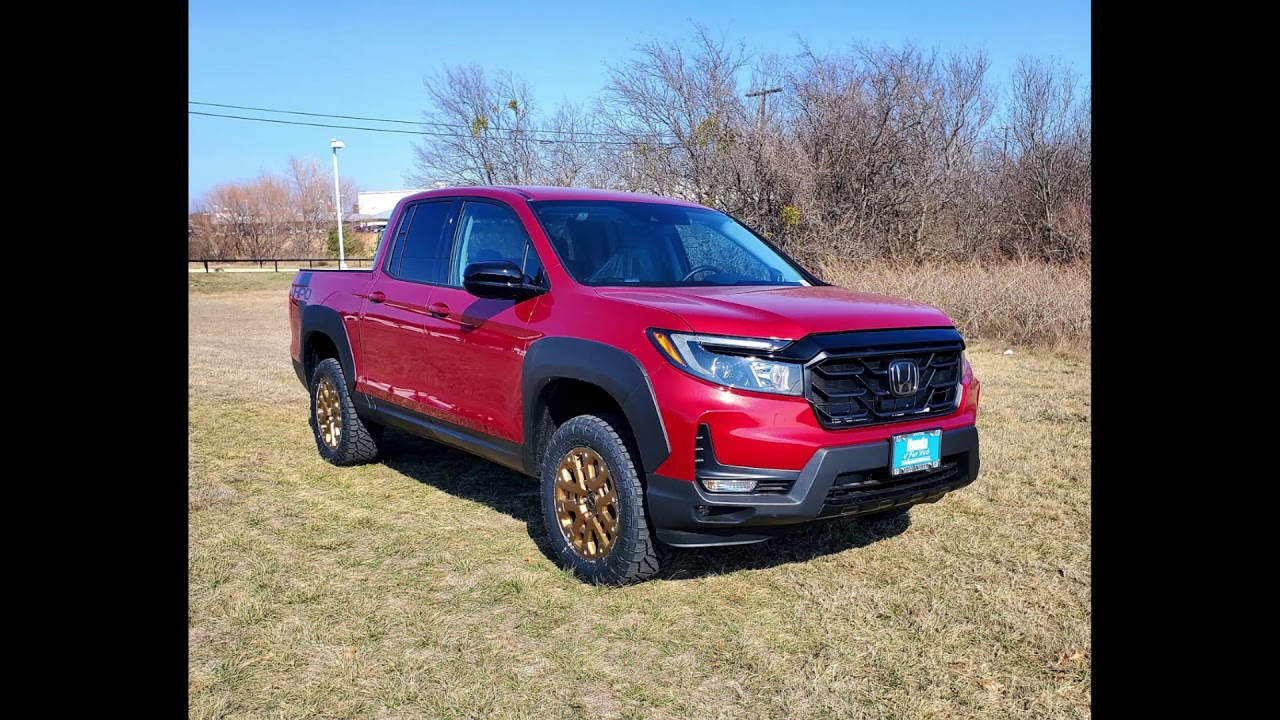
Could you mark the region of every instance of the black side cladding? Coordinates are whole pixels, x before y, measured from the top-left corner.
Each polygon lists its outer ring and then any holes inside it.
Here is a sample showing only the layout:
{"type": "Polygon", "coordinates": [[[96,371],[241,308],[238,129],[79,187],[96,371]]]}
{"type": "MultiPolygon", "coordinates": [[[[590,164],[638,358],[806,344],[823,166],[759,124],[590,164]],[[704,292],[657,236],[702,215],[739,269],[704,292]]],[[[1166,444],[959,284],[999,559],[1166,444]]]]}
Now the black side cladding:
{"type": "Polygon", "coordinates": [[[598,386],[611,396],[623,410],[630,425],[645,469],[650,472],[661,465],[669,457],[671,450],[648,375],[633,356],[623,350],[597,342],[575,338],[554,337],[540,339],[531,344],[523,362],[522,377],[525,466],[535,475],[534,461],[535,424],[538,420],[538,400],[549,383],[557,379],[575,379],[598,386]]]}
{"type": "Polygon", "coordinates": [[[302,307],[301,316],[300,333],[301,347],[305,350],[313,334],[320,333],[328,337],[337,348],[338,357],[343,369],[345,381],[349,391],[355,392],[355,373],[353,357],[348,336],[340,314],[336,310],[322,305],[309,304],[302,307]]]}

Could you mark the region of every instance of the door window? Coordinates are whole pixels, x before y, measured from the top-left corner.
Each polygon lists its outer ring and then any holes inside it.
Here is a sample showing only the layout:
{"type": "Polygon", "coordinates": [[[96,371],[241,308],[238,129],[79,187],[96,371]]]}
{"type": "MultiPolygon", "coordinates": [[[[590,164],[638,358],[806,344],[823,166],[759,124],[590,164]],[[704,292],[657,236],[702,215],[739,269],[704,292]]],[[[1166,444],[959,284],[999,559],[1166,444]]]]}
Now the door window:
{"type": "Polygon", "coordinates": [[[402,280],[430,283],[443,283],[445,276],[452,225],[450,221],[455,204],[451,201],[422,202],[408,208],[397,232],[397,242],[387,269],[388,273],[402,280]]]}
{"type": "Polygon", "coordinates": [[[471,263],[489,261],[507,261],[517,265],[528,278],[540,278],[542,267],[519,217],[509,208],[495,204],[480,202],[466,202],[459,220],[456,249],[454,253],[449,282],[453,285],[461,286],[464,270],[471,263]]]}

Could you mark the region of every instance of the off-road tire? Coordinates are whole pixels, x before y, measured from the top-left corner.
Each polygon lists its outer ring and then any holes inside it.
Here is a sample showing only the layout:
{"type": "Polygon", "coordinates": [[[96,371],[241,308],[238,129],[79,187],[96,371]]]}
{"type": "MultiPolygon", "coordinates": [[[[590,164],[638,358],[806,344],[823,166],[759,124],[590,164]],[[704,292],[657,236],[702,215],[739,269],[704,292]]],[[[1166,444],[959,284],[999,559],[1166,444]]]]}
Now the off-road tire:
{"type": "Polygon", "coordinates": [[[653,536],[644,506],[645,496],[635,443],[623,418],[609,414],[577,416],[563,423],[553,434],[543,455],[541,479],[541,494],[545,527],[554,555],[562,566],[584,581],[604,585],[624,585],[649,579],[658,573],[666,548],[653,536]],[[607,467],[617,494],[617,533],[608,554],[596,560],[584,559],[571,545],[561,528],[556,507],[555,490],[561,459],[580,446],[587,448],[598,454],[607,467]]]}
{"type": "Polygon", "coordinates": [[[329,358],[318,363],[310,378],[310,422],[320,456],[334,465],[347,466],[370,463],[378,457],[383,425],[359,417],[348,390],[342,366],[337,359],[329,358]],[[334,448],[327,444],[318,421],[317,408],[321,386],[327,379],[337,394],[341,420],[341,430],[334,448]]]}

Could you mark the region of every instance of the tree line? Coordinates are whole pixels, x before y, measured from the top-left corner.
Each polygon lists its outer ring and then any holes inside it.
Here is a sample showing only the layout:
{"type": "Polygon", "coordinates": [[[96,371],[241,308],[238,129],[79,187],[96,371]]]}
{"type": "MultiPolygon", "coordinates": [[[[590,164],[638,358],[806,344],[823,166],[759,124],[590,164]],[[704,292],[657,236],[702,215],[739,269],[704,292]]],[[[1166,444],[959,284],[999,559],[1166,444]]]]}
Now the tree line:
{"type": "Polygon", "coordinates": [[[1075,70],[1052,59],[1023,58],[1002,83],[992,78],[986,53],[856,44],[841,52],[820,52],[802,42],[798,54],[757,54],[701,26],[688,39],[642,43],[629,58],[609,66],[606,85],[594,100],[543,111],[530,88],[510,72],[488,73],[477,65],[448,67],[425,81],[424,138],[414,146],[414,166],[405,180],[424,188],[439,180],[456,184],[535,184],[609,188],[685,198],[732,213],[803,260],[882,258],[981,260],[1012,258],[1070,263],[1089,259],[1091,243],[1091,95],[1075,70]]]}
{"type": "MultiPolygon", "coordinates": [[[[253,180],[220,184],[204,195],[189,216],[189,259],[303,258],[337,256],[336,229],[332,174],[319,159],[292,157],[283,175],[265,172],[253,180]]],[[[349,208],[357,197],[358,187],[351,179],[342,178],[343,206],[349,208]]],[[[353,232],[348,228],[345,251],[353,253],[353,232]]]]}
{"type": "MultiPolygon", "coordinates": [[[[436,184],[530,184],[607,188],[684,198],[726,211],[763,233],[812,267],[829,260],[1041,260],[1062,263],[1088,261],[1091,247],[1091,94],[1076,71],[1052,59],[1022,58],[1007,78],[993,78],[986,53],[852,43],[846,50],[822,53],[803,42],[793,54],[758,54],[699,25],[689,37],[673,41],[649,40],[608,68],[606,84],[595,99],[543,109],[532,90],[509,71],[490,73],[475,65],[446,67],[425,80],[426,108],[407,183],[422,189],[436,184]]],[[[220,259],[336,254],[331,174],[319,160],[292,158],[283,174],[265,173],[253,181],[222,184],[203,196],[189,222],[189,257],[220,259]]],[[[342,196],[355,199],[356,186],[346,178],[342,196]]]]}

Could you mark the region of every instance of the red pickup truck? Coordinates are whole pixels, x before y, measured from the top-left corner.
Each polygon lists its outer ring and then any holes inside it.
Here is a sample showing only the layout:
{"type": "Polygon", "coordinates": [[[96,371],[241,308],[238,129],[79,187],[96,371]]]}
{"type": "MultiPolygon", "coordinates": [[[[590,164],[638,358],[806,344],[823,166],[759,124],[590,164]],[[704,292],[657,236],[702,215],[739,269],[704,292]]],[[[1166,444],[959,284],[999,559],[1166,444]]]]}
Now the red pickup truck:
{"type": "Polygon", "coordinates": [[[769,241],[728,215],[690,202],[628,193],[543,187],[472,187],[431,190],[401,200],[393,213],[371,270],[299,271],[290,290],[291,355],[297,375],[311,395],[311,420],[320,456],[339,466],[374,461],[385,425],[448,444],[540,479],[543,514],[552,546],[563,565],[591,583],[622,584],[654,576],[666,548],[753,543],[822,520],[899,511],[914,504],[931,502],[973,481],[979,471],[978,382],[964,356],[965,342],[942,311],[919,303],[839,288],[816,278],[769,241]]]}

